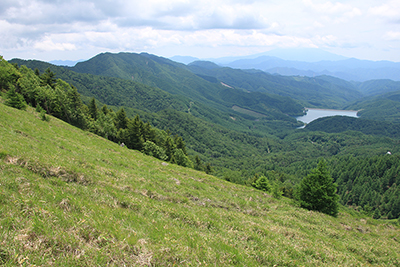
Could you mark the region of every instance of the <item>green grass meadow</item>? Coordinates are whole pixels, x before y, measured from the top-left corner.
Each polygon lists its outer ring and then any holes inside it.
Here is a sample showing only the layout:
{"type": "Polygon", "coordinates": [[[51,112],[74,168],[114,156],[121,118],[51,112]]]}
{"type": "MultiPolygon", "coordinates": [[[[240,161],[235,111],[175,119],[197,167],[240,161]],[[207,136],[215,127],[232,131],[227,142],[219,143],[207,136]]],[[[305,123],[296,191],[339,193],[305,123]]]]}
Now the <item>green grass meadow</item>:
{"type": "Polygon", "coordinates": [[[39,114],[31,108],[23,112],[0,103],[0,265],[7,266],[371,266],[400,266],[400,228],[395,221],[380,221],[343,209],[337,218],[299,208],[292,200],[284,198],[276,199],[260,191],[228,182],[195,170],[165,163],[136,151],[129,150],[95,135],[71,126],[53,117],[48,121],[41,121],[39,114]]]}

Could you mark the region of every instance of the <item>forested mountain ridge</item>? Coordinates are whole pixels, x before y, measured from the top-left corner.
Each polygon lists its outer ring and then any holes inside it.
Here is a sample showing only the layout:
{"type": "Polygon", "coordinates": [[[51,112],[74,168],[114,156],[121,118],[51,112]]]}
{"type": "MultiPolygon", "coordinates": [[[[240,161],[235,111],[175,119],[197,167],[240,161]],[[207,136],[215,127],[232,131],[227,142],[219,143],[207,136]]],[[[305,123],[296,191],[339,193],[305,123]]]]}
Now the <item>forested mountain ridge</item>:
{"type": "MultiPolygon", "coordinates": [[[[222,97],[226,87],[219,84],[213,84],[180,67],[185,66],[166,59],[153,56],[147,54],[141,55],[128,53],[114,54],[105,53],[97,56],[87,62],[82,62],[76,65],[81,69],[84,63],[89,65],[90,72],[96,73],[104,69],[115,74],[114,76],[122,76],[120,67],[116,68],[117,64],[101,65],[98,61],[102,62],[126,60],[131,63],[129,71],[133,71],[139,68],[135,75],[139,77],[142,82],[146,82],[150,85],[155,85],[167,92],[172,93],[172,96],[184,101],[188,111],[193,115],[222,125],[228,128],[246,130],[248,126],[243,125],[241,117],[250,117],[237,112],[231,108],[235,105],[240,105],[242,108],[251,109],[255,108],[257,112],[261,112],[273,120],[277,119],[292,122],[295,126],[296,120],[284,114],[294,115],[298,115],[302,114],[303,107],[294,100],[274,95],[266,95],[266,99],[272,99],[277,101],[262,102],[256,94],[247,94],[239,90],[236,93],[238,98],[228,101],[222,97]],[[249,100],[248,103],[241,101],[241,105],[236,102],[245,98],[249,100]],[[283,105],[274,105],[283,102],[287,103],[283,105]],[[158,61],[152,61],[153,57],[158,61]],[[95,66],[92,70],[90,66],[95,66]],[[235,122],[231,118],[236,118],[235,122]],[[103,61],[99,60],[104,57],[103,61]],[[145,65],[144,69],[141,65],[145,65]]],[[[76,86],[80,92],[86,95],[83,91],[91,82],[84,84],[80,83],[79,73],[73,72],[69,72],[70,68],[65,68],[60,71],[59,67],[50,67],[55,73],[65,80],[76,86]]],[[[11,62],[28,65],[28,67],[35,68],[48,64],[29,61],[12,60],[11,62]]],[[[113,95],[121,93],[111,89],[106,96],[113,95]]],[[[98,99],[103,102],[110,105],[114,105],[100,98],[98,99]]],[[[105,76],[100,76],[102,80],[107,79],[105,76]]],[[[82,74],[84,78],[88,74],[82,74]]],[[[96,89],[92,85],[90,89],[96,89]]],[[[104,83],[103,87],[109,86],[104,83]]],[[[123,79],[126,81],[131,79],[123,79]]],[[[99,86],[101,90],[105,90],[99,86]]],[[[131,107],[127,103],[126,106],[131,107]]]]}
{"type": "Polygon", "coordinates": [[[308,107],[331,108],[341,108],[350,101],[355,101],[363,96],[352,86],[345,86],[331,83],[317,77],[312,78],[306,77],[291,77],[287,76],[273,75],[257,70],[247,70],[233,69],[225,67],[214,66],[214,68],[208,63],[196,61],[188,65],[188,68],[198,75],[213,77],[227,84],[236,88],[241,88],[253,92],[267,92],[290,97],[301,101],[303,105],[308,107]]]}
{"type": "MultiPolygon", "coordinates": [[[[287,96],[300,102],[302,106],[325,108],[347,109],[352,102],[362,102],[364,98],[373,94],[380,94],[400,89],[400,82],[386,80],[368,81],[360,83],[350,82],[329,76],[307,77],[286,77],[253,70],[242,70],[220,67],[214,63],[197,61],[186,66],[164,58],[148,54],[121,53],[117,54],[105,53],[97,56],[85,62],[78,63],[73,69],[78,71],[117,77],[121,77],[125,79],[136,79],[149,85],[156,86],[168,92],[184,95],[193,100],[198,99],[207,106],[221,110],[221,105],[225,106],[222,111],[229,113],[229,108],[235,105],[264,114],[271,114],[271,108],[276,109],[286,114],[299,114],[300,107],[283,99],[284,105],[274,106],[273,104],[282,101],[276,95],[287,96]],[[249,92],[262,92],[267,94],[275,100],[256,104],[260,97],[256,95],[240,93],[242,90],[249,92]],[[232,98],[232,91],[221,89],[221,83],[240,90],[234,92],[238,97],[232,98]],[[200,80],[190,75],[188,71],[192,72],[201,78],[200,80]],[[251,101],[246,103],[241,100],[251,97],[251,101]],[[111,62],[107,67],[107,62],[111,62]],[[292,110],[287,108],[292,106],[292,110]]],[[[372,114],[365,111],[372,107],[365,105],[358,105],[363,111],[360,115],[369,119],[373,119],[372,114]]],[[[204,119],[211,115],[202,115],[204,119]]]]}
{"type": "MultiPolygon", "coordinates": [[[[237,105],[243,108],[266,114],[271,114],[271,108],[279,111],[285,114],[298,115],[302,106],[310,107],[347,109],[356,102],[360,103],[357,109],[363,109],[362,116],[369,119],[375,119],[367,111],[370,107],[366,104],[362,104],[366,96],[375,95],[400,89],[400,82],[385,80],[368,81],[363,83],[349,82],[329,76],[307,77],[288,77],[273,75],[254,70],[242,70],[220,67],[214,63],[197,61],[192,63],[187,66],[164,58],[148,54],[121,53],[117,54],[105,53],[96,56],[85,62],[78,63],[75,67],[69,68],[77,71],[122,78],[126,80],[135,80],[148,85],[159,87],[165,91],[187,97],[186,106],[192,101],[194,105],[205,104],[198,109],[204,112],[211,107],[225,113],[215,117],[224,117],[226,121],[224,126],[228,126],[232,106],[237,105]],[[269,97],[275,100],[254,105],[254,101],[259,101],[257,95],[240,93],[244,90],[248,92],[266,92],[269,97]],[[220,83],[239,89],[235,93],[237,97],[228,102],[226,96],[227,88],[220,83]],[[288,96],[299,101],[301,105],[291,103],[277,97],[277,95],[288,96]],[[288,102],[283,105],[273,107],[273,103],[283,101],[288,102]],[[242,100],[250,97],[251,101],[247,103],[237,104],[242,100]],[[191,71],[198,76],[191,75],[191,71]]],[[[196,114],[205,119],[210,118],[212,114],[196,114]]],[[[63,73],[66,71],[58,69],[55,73],[63,73]]],[[[66,81],[66,77],[61,77],[66,81]]]]}
{"type": "MultiPolygon", "coordinates": [[[[234,101],[227,101],[224,92],[225,87],[220,84],[210,82],[200,78],[187,69],[186,65],[172,61],[168,59],[144,53],[139,54],[129,53],[117,53],[119,54],[104,53],[96,56],[88,61],[79,63],[71,69],[78,72],[85,73],[90,73],[98,75],[103,75],[138,80],[145,84],[155,86],[173,94],[178,94],[183,95],[194,101],[198,101],[215,107],[221,110],[221,107],[215,105],[214,103],[230,108],[234,105],[239,105],[234,101]],[[113,62],[109,64],[106,62],[113,62]]],[[[273,101],[269,101],[266,106],[279,110],[290,115],[301,114],[302,107],[293,102],[289,98],[284,101],[289,101],[285,106],[273,107],[273,101]]],[[[247,94],[247,98],[260,102],[259,95],[247,94]]],[[[239,89],[236,93],[243,97],[244,95],[239,89]]],[[[270,94],[268,97],[279,98],[278,96],[270,94]]],[[[246,107],[244,102],[241,106],[246,107]]]]}

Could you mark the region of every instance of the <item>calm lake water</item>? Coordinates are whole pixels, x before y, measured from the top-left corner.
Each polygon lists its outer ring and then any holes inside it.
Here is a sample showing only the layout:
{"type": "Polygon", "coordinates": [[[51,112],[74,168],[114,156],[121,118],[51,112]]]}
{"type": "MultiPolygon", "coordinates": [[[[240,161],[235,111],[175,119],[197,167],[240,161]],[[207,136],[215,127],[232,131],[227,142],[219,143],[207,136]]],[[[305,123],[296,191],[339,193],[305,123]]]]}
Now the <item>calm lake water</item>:
{"type": "Polygon", "coordinates": [[[343,116],[358,117],[357,114],[358,111],[346,110],[340,110],[324,109],[320,109],[308,108],[307,114],[303,116],[296,117],[296,119],[307,124],[316,119],[323,117],[335,116],[338,115],[343,116]]]}

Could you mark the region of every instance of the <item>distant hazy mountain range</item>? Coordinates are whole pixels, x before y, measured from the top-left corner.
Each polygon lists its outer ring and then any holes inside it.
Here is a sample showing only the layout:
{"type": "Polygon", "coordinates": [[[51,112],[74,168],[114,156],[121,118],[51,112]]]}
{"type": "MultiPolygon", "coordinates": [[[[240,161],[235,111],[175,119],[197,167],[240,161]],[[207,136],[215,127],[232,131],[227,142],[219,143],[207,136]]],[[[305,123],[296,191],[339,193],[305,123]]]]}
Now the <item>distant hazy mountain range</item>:
{"type": "MultiPolygon", "coordinates": [[[[204,60],[212,62],[224,67],[229,67],[237,69],[256,69],[273,74],[277,74],[285,76],[304,76],[313,77],[323,75],[327,75],[350,81],[365,82],[363,81],[378,79],[388,79],[396,81],[400,81],[400,62],[362,60],[354,58],[348,58],[319,49],[311,48],[304,48],[300,49],[275,49],[267,52],[245,56],[202,59],[190,56],[173,56],[170,59],[176,62],[182,63],[187,65],[195,61],[204,60]]],[[[72,67],[85,60],[81,59],[76,61],[66,60],[53,60],[48,63],[60,66],[68,66],[72,67]]]]}
{"type": "MultiPolygon", "coordinates": [[[[330,53],[319,49],[309,49],[278,49],[269,51],[264,53],[241,57],[228,57],[213,59],[206,59],[221,66],[225,66],[238,69],[258,69],[272,74],[276,74],[288,76],[307,76],[312,77],[322,75],[327,75],[343,79],[349,81],[364,81],[376,79],[390,79],[396,81],[400,81],[400,62],[360,60],[353,58],[348,58],[330,53]]],[[[171,60],[187,64],[199,59],[191,57],[174,56],[171,60]]]]}
{"type": "Polygon", "coordinates": [[[296,75],[314,77],[312,76],[327,75],[343,79],[349,81],[365,81],[375,79],[389,79],[399,81],[400,79],[400,63],[398,63],[387,61],[374,61],[360,60],[354,58],[336,61],[328,61],[310,62],[283,60],[275,57],[264,56],[253,59],[247,59],[237,60],[224,65],[234,68],[247,69],[259,69],[272,74],[276,74],[292,76],[296,75]]]}

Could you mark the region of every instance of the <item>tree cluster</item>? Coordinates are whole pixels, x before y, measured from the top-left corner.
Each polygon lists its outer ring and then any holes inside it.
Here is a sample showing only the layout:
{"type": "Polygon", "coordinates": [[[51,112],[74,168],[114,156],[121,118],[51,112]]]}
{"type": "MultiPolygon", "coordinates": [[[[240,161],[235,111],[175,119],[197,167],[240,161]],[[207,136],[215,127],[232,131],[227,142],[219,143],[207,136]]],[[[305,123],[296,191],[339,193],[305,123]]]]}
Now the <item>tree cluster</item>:
{"type": "Polygon", "coordinates": [[[105,105],[99,110],[93,97],[88,107],[90,118],[90,129],[97,134],[115,142],[122,144],[128,148],[141,151],[146,154],[176,164],[187,167],[193,167],[193,163],[188,156],[185,143],[181,137],[177,135],[173,136],[168,131],[164,131],[153,127],[147,122],[143,122],[137,114],[133,119],[128,118],[124,108],[120,108],[116,113],[105,105]]]}
{"type": "Polygon", "coordinates": [[[338,193],[341,198],[340,202],[344,205],[353,206],[358,208],[369,215],[379,218],[395,219],[400,217],[400,157],[396,154],[386,154],[372,157],[365,157],[343,156],[332,160],[332,174],[338,185],[338,193]]]}

